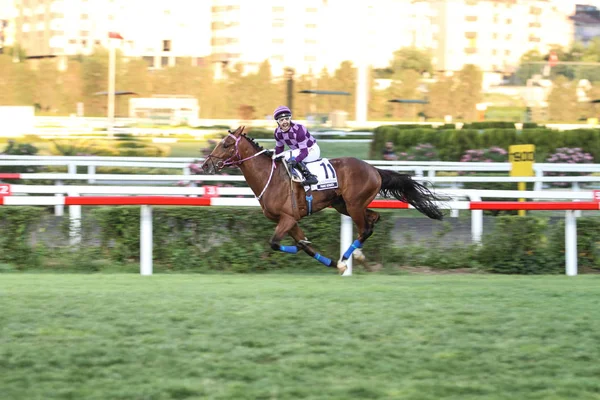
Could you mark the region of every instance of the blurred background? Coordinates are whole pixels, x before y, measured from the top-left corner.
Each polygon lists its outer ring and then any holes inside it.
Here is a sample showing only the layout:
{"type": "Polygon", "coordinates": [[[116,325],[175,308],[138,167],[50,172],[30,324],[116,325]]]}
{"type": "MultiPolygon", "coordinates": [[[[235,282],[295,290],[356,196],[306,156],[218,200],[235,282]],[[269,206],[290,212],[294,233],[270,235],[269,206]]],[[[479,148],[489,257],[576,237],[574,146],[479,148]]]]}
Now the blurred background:
{"type": "Polygon", "coordinates": [[[266,124],[273,109],[280,104],[290,104],[297,119],[339,127],[372,127],[371,121],[534,121],[577,122],[597,118],[598,111],[592,101],[600,99],[600,13],[598,0],[367,0],[355,3],[340,0],[260,1],[223,0],[151,2],[139,0],[0,0],[0,106],[34,106],[34,116],[144,118],[151,124],[207,125],[207,120],[254,120],[266,124]],[[114,90],[110,90],[110,65],[114,66],[114,90]],[[106,95],[115,92],[114,113],[106,95]]]}

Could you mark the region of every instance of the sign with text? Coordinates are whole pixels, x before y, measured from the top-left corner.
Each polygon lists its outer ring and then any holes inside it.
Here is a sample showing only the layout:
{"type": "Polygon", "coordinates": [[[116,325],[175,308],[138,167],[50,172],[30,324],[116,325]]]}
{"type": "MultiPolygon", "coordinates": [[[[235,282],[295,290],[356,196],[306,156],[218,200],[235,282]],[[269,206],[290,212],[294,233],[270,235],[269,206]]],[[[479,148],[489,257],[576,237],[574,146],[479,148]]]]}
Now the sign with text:
{"type": "Polygon", "coordinates": [[[216,186],[204,186],[204,193],[203,197],[208,197],[210,198],[215,197],[219,197],[218,191],[218,187],[216,186]]]}
{"type": "Polygon", "coordinates": [[[0,196],[9,196],[12,194],[11,191],[11,185],[9,184],[0,184],[0,196]]]}
{"type": "Polygon", "coordinates": [[[535,157],[535,145],[531,144],[526,144],[522,145],[515,145],[509,146],[509,161],[511,164],[511,169],[510,176],[534,176],[533,166],[535,157]]]}

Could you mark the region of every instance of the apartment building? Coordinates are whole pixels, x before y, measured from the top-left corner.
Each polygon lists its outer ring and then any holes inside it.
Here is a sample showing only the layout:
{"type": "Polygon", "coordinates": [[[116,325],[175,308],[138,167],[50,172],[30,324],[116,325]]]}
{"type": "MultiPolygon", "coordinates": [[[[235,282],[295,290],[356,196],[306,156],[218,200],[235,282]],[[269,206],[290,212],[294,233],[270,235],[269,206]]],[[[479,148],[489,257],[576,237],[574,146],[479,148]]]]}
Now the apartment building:
{"type": "Polygon", "coordinates": [[[550,0],[422,0],[431,7],[434,18],[433,46],[434,62],[438,70],[451,71],[459,70],[466,64],[473,64],[488,72],[510,73],[518,63],[522,54],[530,50],[536,50],[546,54],[552,45],[567,46],[572,42],[573,25],[568,18],[568,14],[562,11],[550,0]]]}
{"type": "Polygon", "coordinates": [[[212,58],[224,66],[241,61],[251,70],[265,60],[269,60],[275,75],[282,75],[286,67],[293,66],[297,73],[317,73],[324,68],[331,70],[337,68],[342,61],[349,60],[356,64],[364,62],[379,67],[387,66],[393,52],[401,47],[414,45],[425,48],[431,44],[430,35],[421,28],[431,24],[428,8],[412,0],[364,0],[356,3],[343,0],[306,0],[302,2],[291,0],[258,1],[252,2],[240,0],[212,0],[212,58]]]}
{"type": "MultiPolygon", "coordinates": [[[[265,60],[269,60],[274,76],[282,76],[287,67],[293,67],[298,74],[337,68],[342,61],[348,60],[357,65],[368,65],[378,68],[387,66],[394,51],[402,47],[411,46],[431,51],[436,69],[444,71],[458,71],[466,64],[475,64],[485,71],[498,74],[511,72],[524,52],[535,49],[545,54],[552,45],[567,46],[575,39],[574,21],[568,17],[575,14],[576,1],[558,0],[363,0],[359,1],[335,0],[220,0],[151,2],[143,0],[0,0],[0,19],[9,21],[3,32],[5,44],[12,40],[22,46],[30,57],[54,56],[65,59],[69,56],[90,54],[96,45],[108,47],[108,32],[119,32],[124,39],[116,42],[126,56],[143,57],[151,67],[158,68],[192,60],[193,64],[212,62],[218,73],[232,64],[243,63],[249,71],[255,70],[265,60]]],[[[581,0],[582,3],[597,4],[600,0],[581,0]]]]}
{"type": "Polygon", "coordinates": [[[24,48],[29,57],[56,57],[65,59],[67,56],[91,54],[95,46],[108,46],[108,32],[118,32],[124,39],[116,43],[126,56],[146,58],[150,66],[157,67],[171,65],[190,57],[196,62],[210,54],[210,5],[206,2],[189,2],[182,0],[172,0],[168,2],[151,2],[136,0],[13,0],[16,12],[15,25],[15,41],[24,48]]]}

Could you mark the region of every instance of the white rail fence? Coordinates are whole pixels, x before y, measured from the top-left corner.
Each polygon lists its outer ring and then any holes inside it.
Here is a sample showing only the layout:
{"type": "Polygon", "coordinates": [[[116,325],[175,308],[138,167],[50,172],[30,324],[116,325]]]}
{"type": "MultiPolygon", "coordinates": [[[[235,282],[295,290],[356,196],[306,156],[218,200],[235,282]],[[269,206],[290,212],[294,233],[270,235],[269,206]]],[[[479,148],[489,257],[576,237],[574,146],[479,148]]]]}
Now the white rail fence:
{"type": "MultiPolygon", "coordinates": [[[[173,169],[182,171],[182,175],[177,180],[189,181],[188,176],[192,175],[191,163],[204,160],[200,157],[196,158],[154,157],[115,157],[69,156],[60,157],[52,156],[22,156],[0,155],[0,166],[39,166],[66,167],[69,175],[78,174],[78,167],[87,167],[87,174],[82,174],[90,185],[107,176],[96,173],[96,167],[173,169]]],[[[482,172],[509,174],[511,167],[510,163],[443,162],[439,161],[421,162],[368,160],[365,162],[380,168],[410,173],[418,177],[427,176],[428,180],[432,182],[457,184],[461,183],[458,177],[444,177],[445,181],[440,179],[438,172],[446,173],[450,172],[459,173],[482,172]]],[[[592,180],[556,180],[544,181],[545,174],[552,173],[573,173],[596,174],[600,177],[600,164],[534,163],[535,178],[535,190],[543,190],[543,182],[571,182],[573,190],[579,190],[580,183],[587,182],[596,182],[592,180]]],[[[37,179],[71,180],[80,178],[67,178],[64,174],[62,178],[32,178],[37,179]]],[[[155,174],[161,177],[155,181],[171,181],[172,179],[162,179],[165,175],[155,174]]],[[[122,174],[116,176],[123,180],[131,180],[122,174]]],[[[519,180],[523,182],[532,182],[532,180],[519,180]]],[[[232,180],[244,180],[238,177],[232,180]]],[[[232,178],[223,178],[223,182],[232,178]]],[[[202,181],[209,181],[207,177],[202,181]]],[[[149,180],[145,178],[140,180],[149,180]]]]}
{"type": "MultiPolygon", "coordinates": [[[[156,187],[74,186],[66,187],[47,185],[10,185],[13,196],[5,197],[4,205],[53,205],[57,207],[64,207],[64,193],[72,198],[82,196],[113,196],[117,195],[138,196],[205,196],[205,187],[182,187],[176,188],[156,187]],[[32,196],[30,195],[54,194],[60,198],[32,196]]],[[[446,189],[435,192],[448,195],[453,199],[441,206],[454,211],[471,210],[471,239],[473,243],[481,243],[483,232],[483,210],[470,208],[470,203],[480,202],[487,198],[550,200],[569,200],[573,202],[587,202],[596,200],[594,191],[530,191],[446,189]]],[[[141,244],[142,254],[140,271],[143,275],[152,274],[152,216],[151,205],[141,205],[141,244]]],[[[573,203],[573,209],[566,211],[565,237],[566,249],[566,275],[577,275],[576,224],[577,204],[573,203]]],[[[224,188],[218,188],[218,195],[223,197],[211,199],[211,206],[259,207],[258,201],[254,197],[238,198],[230,196],[247,196],[253,194],[249,188],[224,188]]],[[[69,205],[70,230],[70,242],[73,246],[80,242],[81,212],[81,205],[69,205]]],[[[341,255],[352,242],[352,220],[348,217],[342,215],[340,229],[341,255]]],[[[349,260],[349,270],[351,275],[351,260],[349,260]]]]}

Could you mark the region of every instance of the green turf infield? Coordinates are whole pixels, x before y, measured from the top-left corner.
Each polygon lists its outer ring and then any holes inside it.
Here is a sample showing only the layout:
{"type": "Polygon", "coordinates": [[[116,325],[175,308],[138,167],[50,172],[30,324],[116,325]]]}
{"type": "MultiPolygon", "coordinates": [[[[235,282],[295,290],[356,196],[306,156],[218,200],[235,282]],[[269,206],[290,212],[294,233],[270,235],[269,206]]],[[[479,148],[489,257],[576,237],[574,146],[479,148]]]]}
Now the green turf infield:
{"type": "Polygon", "coordinates": [[[325,273],[310,275],[157,275],[149,277],[120,274],[0,274],[0,399],[413,399],[600,399],[600,276],[566,276],[414,275],[361,275],[345,278],[325,273]]]}

